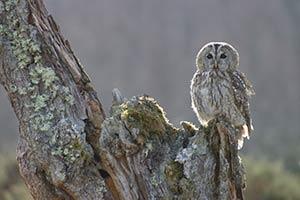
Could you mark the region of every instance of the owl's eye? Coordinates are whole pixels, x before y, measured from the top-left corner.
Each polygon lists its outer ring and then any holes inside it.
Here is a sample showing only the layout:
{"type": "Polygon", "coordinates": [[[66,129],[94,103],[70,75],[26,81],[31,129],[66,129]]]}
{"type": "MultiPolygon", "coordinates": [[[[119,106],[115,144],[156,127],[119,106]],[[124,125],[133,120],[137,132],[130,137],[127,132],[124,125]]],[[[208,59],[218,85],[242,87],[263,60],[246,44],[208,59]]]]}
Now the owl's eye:
{"type": "Polygon", "coordinates": [[[211,53],[210,53],[206,56],[208,59],[212,59],[213,57],[211,53]]]}
{"type": "Polygon", "coordinates": [[[222,59],[225,59],[227,57],[226,54],[225,55],[224,53],[220,55],[221,60],[222,59]]]}

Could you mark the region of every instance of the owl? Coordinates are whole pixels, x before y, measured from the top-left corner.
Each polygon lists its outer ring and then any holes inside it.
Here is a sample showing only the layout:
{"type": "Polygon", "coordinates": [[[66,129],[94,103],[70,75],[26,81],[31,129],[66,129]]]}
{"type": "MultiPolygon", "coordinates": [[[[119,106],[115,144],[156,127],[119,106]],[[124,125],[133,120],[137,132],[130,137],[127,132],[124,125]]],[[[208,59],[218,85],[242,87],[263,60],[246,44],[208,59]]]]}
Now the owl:
{"type": "Polygon", "coordinates": [[[201,48],[197,55],[196,62],[197,69],[191,81],[191,93],[192,107],[202,125],[206,126],[209,121],[218,117],[219,116],[225,116],[230,121],[232,125],[239,129],[239,135],[237,136],[238,146],[238,150],[242,147],[244,138],[249,138],[249,134],[253,130],[250,116],[249,103],[249,97],[255,93],[249,80],[245,76],[244,74],[237,69],[239,62],[239,55],[235,48],[224,42],[210,42],[201,48]]]}

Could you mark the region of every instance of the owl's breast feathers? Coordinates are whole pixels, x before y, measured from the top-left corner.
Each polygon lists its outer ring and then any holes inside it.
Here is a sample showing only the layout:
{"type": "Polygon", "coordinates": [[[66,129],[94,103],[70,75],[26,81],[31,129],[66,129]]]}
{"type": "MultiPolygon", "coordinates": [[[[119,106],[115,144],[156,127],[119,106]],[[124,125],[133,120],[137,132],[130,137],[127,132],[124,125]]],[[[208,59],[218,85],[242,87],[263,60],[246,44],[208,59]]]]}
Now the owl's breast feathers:
{"type": "Polygon", "coordinates": [[[198,117],[203,126],[208,123],[207,122],[221,114],[225,115],[234,125],[238,126],[242,126],[244,130],[240,137],[248,137],[252,129],[250,114],[249,103],[249,97],[254,94],[254,91],[251,84],[247,79],[244,74],[236,70],[228,72],[214,71],[197,71],[192,79],[191,88],[192,106],[198,117]]]}
{"type": "MultiPolygon", "coordinates": [[[[234,104],[234,100],[231,96],[232,92],[230,78],[227,73],[212,71],[197,71],[194,75],[191,85],[192,108],[193,108],[198,117],[198,118],[202,125],[205,125],[211,120],[223,113],[228,113],[230,105],[234,104]]],[[[233,111],[229,114],[232,116],[237,112],[233,111]]],[[[242,122],[238,122],[238,124],[243,124],[242,122]]],[[[238,118],[237,116],[233,118],[238,118]]]]}

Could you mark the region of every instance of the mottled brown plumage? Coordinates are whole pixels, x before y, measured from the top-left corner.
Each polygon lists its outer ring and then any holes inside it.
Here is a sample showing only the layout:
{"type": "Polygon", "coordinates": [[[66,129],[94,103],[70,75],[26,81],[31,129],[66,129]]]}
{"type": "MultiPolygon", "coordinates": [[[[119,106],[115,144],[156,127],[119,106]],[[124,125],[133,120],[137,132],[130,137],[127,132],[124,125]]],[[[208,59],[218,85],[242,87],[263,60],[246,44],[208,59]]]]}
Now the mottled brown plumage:
{"type": "Polygon", "coordinates": [[[239,63],[239,57],[237,51],[229,44],[221,42],[212,42],[205,45],[199,52],[196,60],[197,70],[191,82],[191,89],[192,107],[202,125],[206,126],[209,121],[221,115],[225,116],[234,126],[240,129],[240,134],[238,137],[239,148],[241,148],[243,144],[243,138],[248,137],[252,127],[249,106],[249,97],[254,94],[254,91],[251,84],[247,79],[243,73],[238,71],[237,67],[239,63]]]}

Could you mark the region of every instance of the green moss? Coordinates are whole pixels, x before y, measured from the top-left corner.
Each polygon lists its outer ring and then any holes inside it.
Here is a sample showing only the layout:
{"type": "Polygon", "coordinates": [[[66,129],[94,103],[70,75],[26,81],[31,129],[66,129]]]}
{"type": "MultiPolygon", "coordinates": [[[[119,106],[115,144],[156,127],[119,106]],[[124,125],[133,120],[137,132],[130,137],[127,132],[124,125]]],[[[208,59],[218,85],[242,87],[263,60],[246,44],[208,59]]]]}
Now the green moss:
{"type": "Polygon", "coordinates": [[[175,161],[171,161],[168,165],[166,165],[164,173],[165,173],[166,179],[169,186],[172,192],[176,194],[181,194],[182,192],[182,190],[179,184],[180,180],[184,177],[183,170],[183,164],[180,163],[175,161]]]}
{"type": "Polygon", "coordinates": [[[165,168],[165,174],[167,178],[168,179],[174,182],[175,181],[179,181],[182,177],[183,179],[183,164],[180,163],[175,161],[171,161],[165,168]]]}
{"type": "Polygon", "coordinates": [[[191,179],[183,178],[179,181],[179,187],[180,187],[182,192],[181,195],[181,199],[194,199],[195,197],[195,193],[199,192],[197,191],[196,190],[195,185],[191,179]]]}
{"type": "Polygon", "coordinates": [[[192,180],[193,179],[187,179],[184,175],[184,168],[183,164],[180,163],[175,161],[171,161],[170,163],[166,165],[164,173],[165,175],[168,186],[172,192],[175,196],[180,197],[179,199],[192,199],[195,191],[195,186],[192,180]]]}
{"type": "Polygon", "coordinates": [[[151,135],[151,134],[155,134],[160,136],[165,133],[167,129],[171,127],[165,116],[163,109],[151,98],[142,96],[138,98],[138,99],[135,103],[129,102],[124,103],[120,107],[120,115],[122,120],[125,121],[129,128],[136,128],[140,130],[143,135],[147,137],[151,135]]]}

